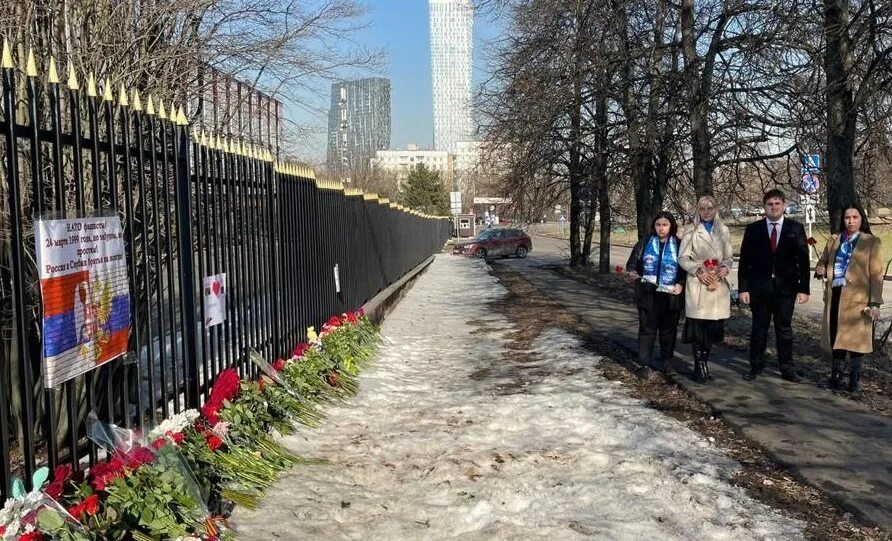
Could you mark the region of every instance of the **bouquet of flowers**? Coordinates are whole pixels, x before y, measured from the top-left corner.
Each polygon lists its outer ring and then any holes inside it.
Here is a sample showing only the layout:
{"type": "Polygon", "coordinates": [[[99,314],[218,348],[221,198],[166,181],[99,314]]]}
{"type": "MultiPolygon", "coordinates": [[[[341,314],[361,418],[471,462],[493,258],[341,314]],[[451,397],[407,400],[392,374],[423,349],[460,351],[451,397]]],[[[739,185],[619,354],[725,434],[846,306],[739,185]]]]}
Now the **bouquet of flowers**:
{"type": "Polygon", "coordinates": [[[719,259],[708,259],[704,261],[703,268],[704,270],[712,279],[707,288],[710,291],[715,291],[718,287],[720,281],[718,274],[720,263],[719,259]]]}

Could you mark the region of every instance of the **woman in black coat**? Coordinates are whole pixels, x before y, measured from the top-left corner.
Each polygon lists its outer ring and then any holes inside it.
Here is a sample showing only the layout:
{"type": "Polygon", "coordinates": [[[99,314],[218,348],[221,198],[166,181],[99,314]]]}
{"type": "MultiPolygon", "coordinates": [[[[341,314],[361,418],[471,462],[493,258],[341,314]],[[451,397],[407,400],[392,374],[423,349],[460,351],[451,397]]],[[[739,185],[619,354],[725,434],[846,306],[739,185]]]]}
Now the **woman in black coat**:
{"type": "Polygon", "coordinates": [[[663,211],[657,214],[652,222],[650,235],[638,241],[633,249],[626,265],[626,270],[631,278],[636,281],[636,302],[639,312],[639,376],[648,377],[651,368],[665,374],[671,374],[680,314],[684,307],[683,285],[686,279],[686,274],[677,262],[680,244],[677,234],[677,223],[671,213],[663,211]],[[660,343],[660,359],[654,363],[651,359],[657,335],[660,343]]]}

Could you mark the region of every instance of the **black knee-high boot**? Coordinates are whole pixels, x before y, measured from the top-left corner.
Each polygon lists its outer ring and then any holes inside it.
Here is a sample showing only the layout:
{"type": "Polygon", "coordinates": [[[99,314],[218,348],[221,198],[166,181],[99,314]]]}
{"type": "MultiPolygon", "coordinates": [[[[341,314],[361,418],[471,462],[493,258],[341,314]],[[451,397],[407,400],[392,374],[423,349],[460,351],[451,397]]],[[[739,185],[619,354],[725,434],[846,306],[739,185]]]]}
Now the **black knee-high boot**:
{"type": "Polygon", "coordinates": [[[832,357],[832,369],[830,378],[827,385],[831,389],[841,389],[843,382],[843,366],[845,359],[845,354],[840,354],[834,351],[832,357]]]}
{"type": "Polygon", "coordinates": [[[851,358],[851,366],[848,390],[853,393],[859,393],[862,389],[861,383],[862,363],[862,356],[854,357],[851,358]]]}
{"type": "Polygon", "coordinates": [[[694,381],[701,383],[705,383],[708,378],[708,373],[706,356],[703,347],[698,344],[692,344],[692,350],[694,358],[694,381]]]}
{"type": "Polygon", "coordinates": [[[702,348],[702,361],[705,373],[706,379],[712,381],[714,377],[711,376],[708,363],[710,354],[711,346],[709,345],[703,345],[702,348]]]}

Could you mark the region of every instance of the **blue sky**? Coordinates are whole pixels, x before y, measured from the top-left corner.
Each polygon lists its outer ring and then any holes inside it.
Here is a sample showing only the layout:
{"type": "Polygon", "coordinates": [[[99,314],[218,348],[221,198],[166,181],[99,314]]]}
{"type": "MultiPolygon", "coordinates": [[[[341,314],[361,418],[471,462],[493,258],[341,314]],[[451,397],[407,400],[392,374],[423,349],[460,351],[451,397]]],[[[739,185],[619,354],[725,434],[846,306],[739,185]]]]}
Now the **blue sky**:
{"type": "MultiPolygon", "coordinates": [[[[404,148],[409,143],[416,143],[424,148],[432,145],[433,134],[428,5],[427,0],[366,0],[369,8],[368,25],[353,38],[356,43],[373,49],[381,49],[387,56],[379,75],[391,78],[392,129],[391,144],[392,148],[404,148]]],[[[304,158],[320,164],[325,158],[327,119],[328,95],[319,102],[320,113],[291,113],[294,120],[312,129],[310,145],[304,158]]],[[[474,71],[475,85],[485,80],[488,72],[483,52],[483,42],[494,37],[497,31],[495,25],[479,16],[475,22],[475,60],[474,71]]],[[[346,78],[354,75],[345,73],[346,78]]]]}

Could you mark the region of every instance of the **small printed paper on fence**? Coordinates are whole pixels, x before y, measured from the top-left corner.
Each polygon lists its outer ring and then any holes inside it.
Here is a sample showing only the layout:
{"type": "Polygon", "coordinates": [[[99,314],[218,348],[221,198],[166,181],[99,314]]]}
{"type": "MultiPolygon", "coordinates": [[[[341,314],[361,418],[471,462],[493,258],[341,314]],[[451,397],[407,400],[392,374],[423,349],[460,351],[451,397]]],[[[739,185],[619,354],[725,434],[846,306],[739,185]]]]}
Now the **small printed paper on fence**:
{"type": "Polygon", "coordinates": [[[126,353],[130,334],[130,301],[127,261],[120,218],[116,216],[99,216],[87,218],[35,220],[35,240],[43,307],[43,367],[45,388],[54,387],[126,353]]]}
{"type": "Polygon", "coordinates": [[[226,318],[226,273],[212,275],[204,278],[204,309],[205,327],[211,327],[223,323],[226,318]]]}

